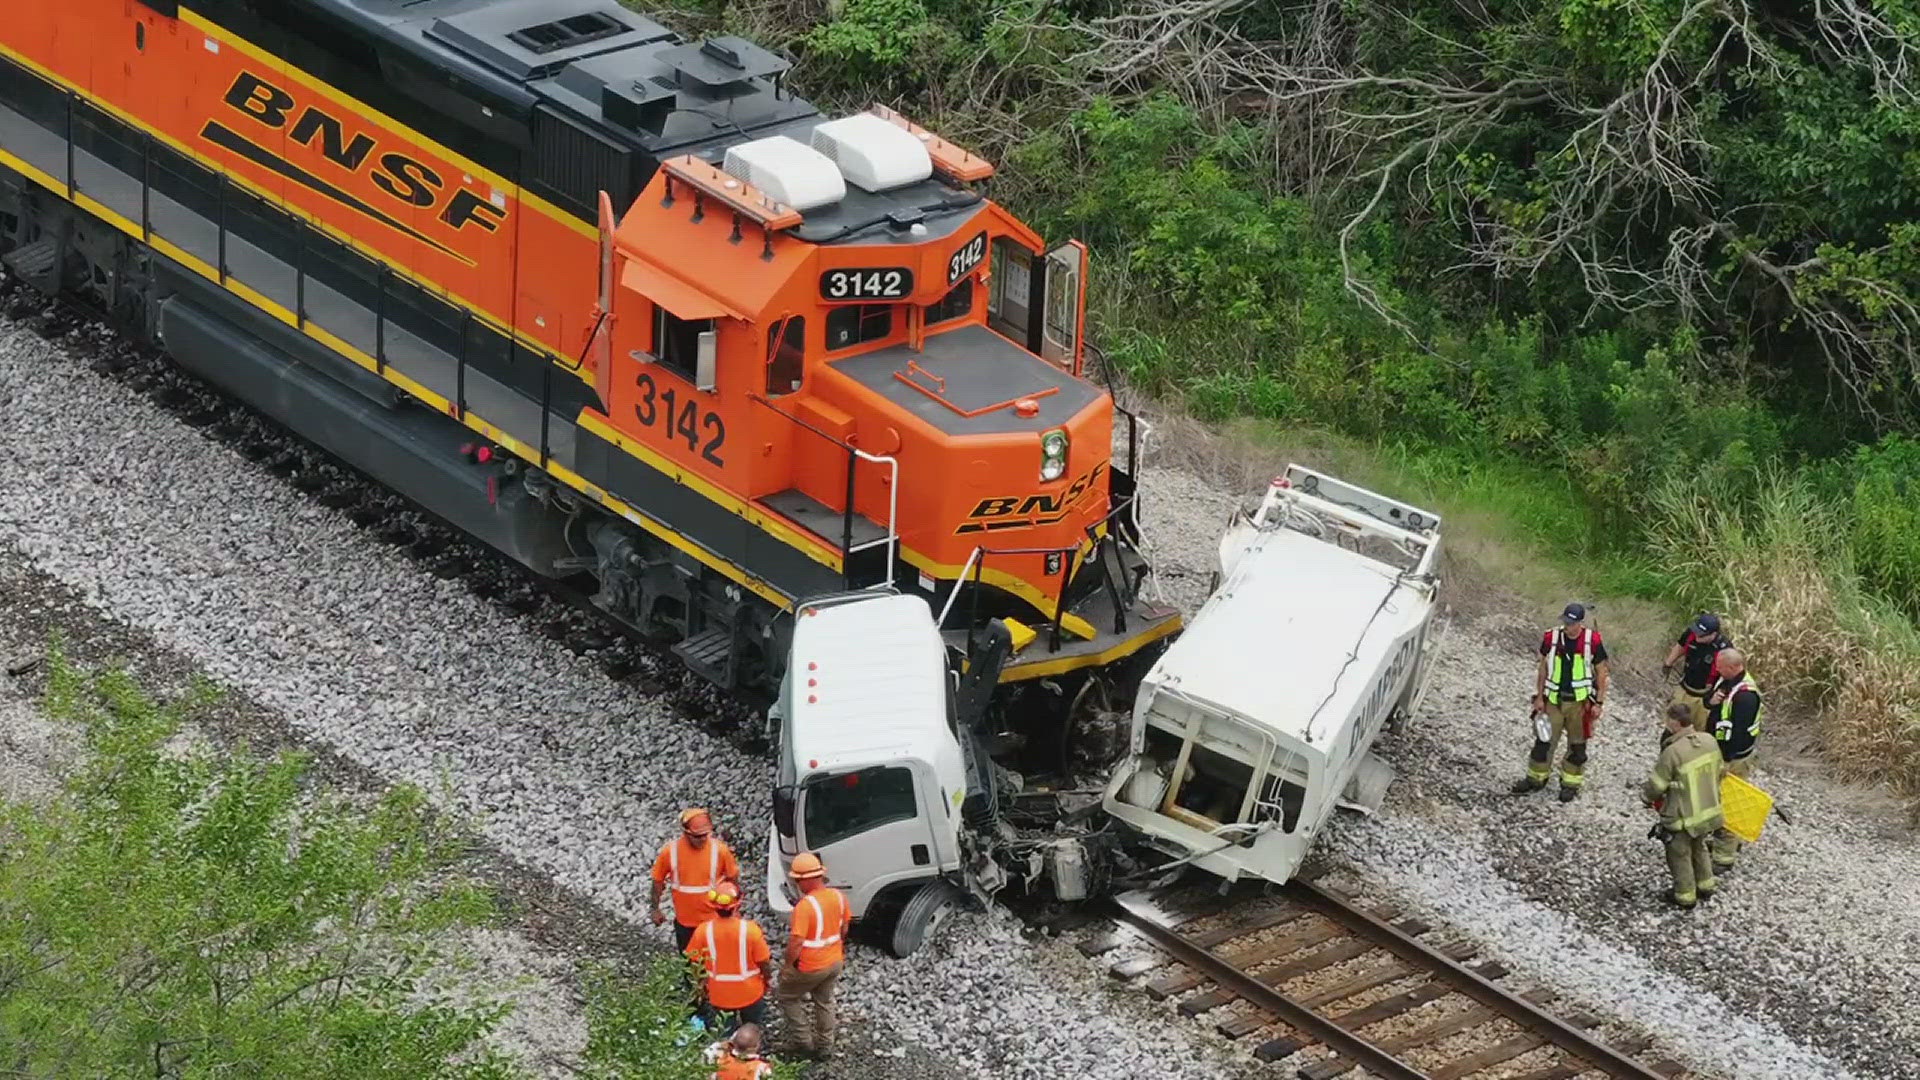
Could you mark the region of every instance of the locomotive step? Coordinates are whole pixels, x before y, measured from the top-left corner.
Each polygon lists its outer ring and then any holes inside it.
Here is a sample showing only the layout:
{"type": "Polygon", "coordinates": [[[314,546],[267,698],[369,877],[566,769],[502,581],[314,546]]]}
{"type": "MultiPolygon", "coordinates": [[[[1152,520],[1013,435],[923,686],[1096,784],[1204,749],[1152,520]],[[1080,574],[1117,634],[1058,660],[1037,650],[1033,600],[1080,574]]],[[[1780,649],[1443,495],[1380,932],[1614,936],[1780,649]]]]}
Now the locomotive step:
{"type": "Polygon", "coordinates": [[[51,294],[58,291],[59,268],[64,256],[64,245],[55,237],[44,237],[6,253],[0,259],[10,271],[41,292],[51,294]]]}
{"type": "Polygon", "coordinates": [[[671,651],[697,673],[722,687],[732,686],[733,652],[733,636],[729,627],[722,626],[707,629],[672,646],[671,651]]]}

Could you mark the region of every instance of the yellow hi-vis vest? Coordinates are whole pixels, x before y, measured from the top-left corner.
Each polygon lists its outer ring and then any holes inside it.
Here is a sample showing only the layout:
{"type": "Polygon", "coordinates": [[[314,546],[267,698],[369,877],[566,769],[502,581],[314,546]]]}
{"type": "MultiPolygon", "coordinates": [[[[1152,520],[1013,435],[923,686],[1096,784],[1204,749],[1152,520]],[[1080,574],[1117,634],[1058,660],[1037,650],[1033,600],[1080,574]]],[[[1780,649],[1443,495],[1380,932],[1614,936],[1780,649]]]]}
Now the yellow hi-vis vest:
{"type": "MultiPolygon", "coordinates": [[[[1592,631],[1582,629],[1579,649],[1572,654],[1570,687],[1574,701],[1584,702],[1591,696],[1593,681],[1592,661],[1594,638],[1592,631]]],[[[1560,700],[1559,664],[1561,659],[1562,635],[1558,630],[1548,630],[1549,647],[1547,675],[1544,691],[1549,700],[1560,700]]]]}
{"type": "Polygon", "coordinates": [[[1761,732],[1761,721],[1764,710],[1764,699],[1750,672],[1743,672],[1741,679],[1723,698],[1720,704],[1711,710],[1715,738],[1724,744],[1732,741],[1734,733],[1732,712],[1734,698],[1742,692],[1752,691],[1759,700],[1748,733],[1748,744],[1746,753],[1750,753],[1761,732]]]}

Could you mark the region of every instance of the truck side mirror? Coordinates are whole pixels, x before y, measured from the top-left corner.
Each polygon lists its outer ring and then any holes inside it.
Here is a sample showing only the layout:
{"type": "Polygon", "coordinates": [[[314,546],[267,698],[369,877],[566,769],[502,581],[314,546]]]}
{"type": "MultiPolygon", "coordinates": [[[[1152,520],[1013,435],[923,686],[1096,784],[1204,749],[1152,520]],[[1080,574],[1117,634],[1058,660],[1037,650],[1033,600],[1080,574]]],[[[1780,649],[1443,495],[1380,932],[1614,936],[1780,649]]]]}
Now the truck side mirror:
{"type": "Polygon", "coordinates": [[[789,837],[795,836],[796,788],[792,786],[779,786],[773,790],[773,813],[774,823],[779,834],[789,837]]]}
{"type": "Polygon", "coordinates": [[[704,392],[712,392],[716,385],[717,351],[716,334],[715,330],[705,330],[698,335],[696,358],[696,388],[704,392]]]}

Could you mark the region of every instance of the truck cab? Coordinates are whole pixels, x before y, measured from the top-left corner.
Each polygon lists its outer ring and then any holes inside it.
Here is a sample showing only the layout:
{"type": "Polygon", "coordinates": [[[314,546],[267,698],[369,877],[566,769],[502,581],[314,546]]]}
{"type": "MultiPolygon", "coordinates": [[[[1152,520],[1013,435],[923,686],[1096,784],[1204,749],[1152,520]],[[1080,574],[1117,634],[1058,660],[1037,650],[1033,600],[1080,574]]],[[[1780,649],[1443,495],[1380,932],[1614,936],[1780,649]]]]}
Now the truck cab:
{"type": "Polygon", "coordinates": [[[953,679],[947,663],[945,646],[924,598],[883,591],[861,591],[808,600],[796,609],[789,663],[778,700],[770,712],[778,727],[777,775],[767,863],[767,894],[774,910],[788,913],[799,898],[786,872],[794,856],[809,850],[824,860],[830,884],[844,890],[856,921],[884,908],[889,917],[912,915],[907,944],[915,944],[962,896],[962,805],[969,790],[965,757],[952,722],[953,679]]]}

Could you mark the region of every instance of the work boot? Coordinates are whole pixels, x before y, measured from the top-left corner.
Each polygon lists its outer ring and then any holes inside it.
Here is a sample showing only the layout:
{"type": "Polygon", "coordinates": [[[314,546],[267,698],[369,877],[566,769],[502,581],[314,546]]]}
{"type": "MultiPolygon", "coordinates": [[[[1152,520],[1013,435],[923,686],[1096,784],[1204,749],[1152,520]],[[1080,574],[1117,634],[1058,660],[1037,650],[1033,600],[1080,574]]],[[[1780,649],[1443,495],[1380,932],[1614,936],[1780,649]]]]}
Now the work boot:
{"type": "Polygon", "coordinates": [[[1540,790],[1545,787],[1545,781],[1536,780],[1531,777],[1524,777],[1514,783],[1510,790],[1514,794],[1526,794],[1540,790]]]}
{"type": "Polygon", "coordinates": [[[1581,789],[1579,786],[1569,786],[1563,783],[1559,788],[1558,794],[1558,798],[1561,803],[1568,803],[1574,800],[1578,795],[1581,789]]]}
{"type": "Polygon", "coordinates": [[[1697,901],[1683,901],[1678,898],[1669,890],[1661,894],[1668,905],[1683,911],[1690,911],[1695,908],[1697,901]]]}

